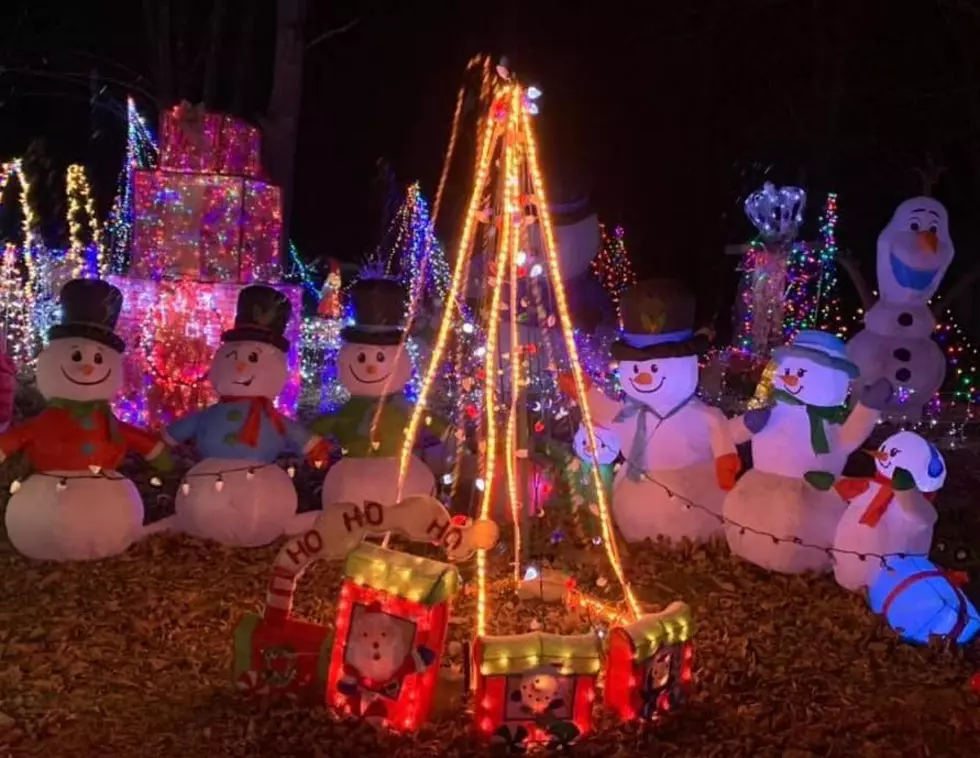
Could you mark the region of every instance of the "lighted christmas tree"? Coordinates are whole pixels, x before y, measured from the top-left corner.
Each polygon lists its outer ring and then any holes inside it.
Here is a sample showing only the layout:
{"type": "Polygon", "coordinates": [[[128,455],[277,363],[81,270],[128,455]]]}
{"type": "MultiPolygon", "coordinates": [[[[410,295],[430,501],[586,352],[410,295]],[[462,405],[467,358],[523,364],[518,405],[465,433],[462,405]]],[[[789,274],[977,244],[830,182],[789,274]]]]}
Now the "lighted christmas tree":
{"type": "MultiPolygon", "coordinates": [[[[520,580],[523,566],[521,525],[527,512],[527,466],[531,434],[528,412],[529,359],[543,352],[554,356],[546,360],[545,370],[555,384],[562,353],[574,379],[578,399],[585,397],[585,375],[580,363],[562,278],[531,120],[540,92],[533,87],[525,89],[500,65],[489,112],[481,120],[473,187],[447,298],[448,303],[456,303],[470,280],[470,265],[480,265],[474,276],[482,284],[483,306],[478,313],[478,329],[455,307],[445,308],[403,447],[400,479],[403,483],[413,442],[427,415],[430,398],[441,376],[461,369],[450,353],[455,334],[482,335],[468,352],[480,362],[459,379],[462,386],[482,386],[482,403],[474,409],[480,422],[477,443],[479,475],[476,488],[480,518],[490,518],[496,489],[503,489],[514,526],[514,576],[520,580]],[[558,314],[549,314],[534,292],[546,279],[558,314]],[[534,328],[537,341],[527,342],[528,328],[534,328]],[[473,264],[476,251],[483,252],[479,264],[473,264]],[[529,234],[535,226],[540,234],[529,234]]],[[[632,614],[639,608],[623,573],[599,468],[595,465],[593,481],[602,527],[603,543],[632,614]]],[[[485,634],[487,623],[487,555],[481,550],[477,560],[477,634],[485,634]]],[[[580,402],[583,422],[594,449],[599,449],[587,403],[580,402]]],[[[459,413],[462,420],[473,413],[459,413]]]]}
{"type": "Polygon", "coordinates": [[[607,291],[616,307],[617,317],[619,319],[619,301],[622,294],[628,287],[636,283],[636,275],[629,257],[625,243],[625,232],[622,226],[615,227],[610,235],[604,225],[600,225],[602,245],[599,253],[589,266],[593,274],[607,291]]]}

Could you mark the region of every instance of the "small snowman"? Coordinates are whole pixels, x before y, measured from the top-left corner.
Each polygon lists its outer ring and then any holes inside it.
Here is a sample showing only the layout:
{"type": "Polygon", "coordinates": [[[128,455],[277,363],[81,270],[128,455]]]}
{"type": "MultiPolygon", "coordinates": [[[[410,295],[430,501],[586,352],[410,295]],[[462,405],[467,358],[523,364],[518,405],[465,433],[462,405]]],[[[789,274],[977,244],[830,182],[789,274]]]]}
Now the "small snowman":
{"type": "Polygon", "coordinates": [[[844,343],[834,335],[815,331],[800,331],[792,345],[772,351],[776,367],[772,395],[776,406],[751,411],[731,421],[732,435],[738,444],[751,440],[753,465],[725,498],[723,514],[726,519],[726,536],[732,552],[766,569],[787,573],[830,570],[830,558],[826,554],[846,505],[832,487],[851,453],[858,448],[872,431],[891,395],[891,384],[884,378],[863,389],[849,416],[845,408],[850,380],[857,375],[857,367],[846,358],[844,343]]]}
{"type": "Polygon", "coordinates": [[[104,281],[75,279],[66,283],[60,294],[62,322],[51,327],[48,344],[37,357],[37,387],[49,403],[43,412],[0,435],[0,461],[23,449],[35,472],[12,494],[6,509],[6,530],[11,543],[21,553],[32,559],[61,561],[99,559],[121,553],[145,533],[143,502],[134,484],[116,471],[128,451],[136,451],[162,472],[173,468],[166,445],[159,437],[115,419],[108,403],[122,387],[124,342],[114,332],[123,302],[121,291],[104,281]]]}
{"type": "Polygon", "coordinates": [[[834,543],[834,577],[842,587],[854,591],[870,586],[882,568],[880,558],[860,556],[926,555],[930,552],[937,513],[931,502],[947,478],[945,462],[937,448],[915,433],[903,430],[887,438],[877,450],[868,451],[875,458],[876,473],[873,478],[843,479],[834,486],[848,506],[837,528],[834,543]]]}
{"type": "Polygon", "coordinates": [[[611,502],[616,468],[615,463],[620,458],[621,448],[619,440],[611,430],[598,426],[594,426],[597,450],[590,443],[587,428],[583,424],[576,432],[573,442],[574,458],[567,462],[564,468],[570,488],[572,510],[577,529],[582,537],[595,542],[602,538],[602,530],[596,496],[592,468],[597,462],[599,473],[607,499],[611,502]]]}
{"type": "MultiPolygon", "coordinates": [[[[412,365],[404,343],[405,335],[402,324],[406,303],[405,291],[397,281],[384,278],[359,279],[350,289],[349,300],[353,308],[355,324],[344,329],[341,334],[343,341],[337,360],[338,379],[350,393],[350,399],[334,413],[320,417],[312,427],[322,437],[333,437],[340,445],[344,456],[328,473],[323,483],[322,500],[324,509],[338,503],[376,503],[393,506],[399,499],[398,486],[401,451],[413,411],[403,392],[411,377],[412,365]]],[[[432,495],[435,491],[435,476],[422,460],[412,454],[409,459],[401,499],[414,495],[432,495]]]]}
{"type": "MultiPolygon", "coordinates": [[[[695,300],[687,291],[671,280],[651,280],[632,287],[620,299],[624,330],[622,338],[611,346],[611,354],[619,363],[620,382],[625,394],[625,403],[614,400],[590,386],[586,397],[594,422],[611,430],[622,444],[625,461],[614,481],[612,504],[614,518],[625,539],[638,542],[648,538],[706,540],[721,533],[720,513],[724,492],[734,486],[740,465],[724,414],[696,398],[699,375],[698,354],[707,349],[709,340],[703,333],[694,333],[695,300]]],[[[568,395],[573,388],[567,377],[562,377],[562,388],[568,395]]]]}
{"type": "Polygon", "coordinates": [[[216,404],[171,423],[164,436],[171,445],[192,440],[204,458],[189,471],[177,496],[173,525],[180,531],[233,546],[255,547],[267,544],[284,534],[295,534],[310,528],[320,511],[296,514],[298,498],[291,477],[274,461],[287,452],[303,453],[313,464],[324,465],[331,454],[329,445],[295,421],[278,414],[273,401],[286,386],[289,343],[283,335],[292,311],[287,297],[270,286],[252,285],[240,291],[233,329],[223,333],[209,370],[209,380],[220,397],[216,404]]]}
{"type": "Polygon", "coordinates": [[[886,411],[891,414],[916,415],[941,387],[946,373],[946,358],[938,344],[931,337],[937,324],[929,305],[954,257],[954,246],[950,237],[947,210],[932,197],[917,197],[903,202],[878,238],[877,249],[877,275],[880,298],[865,314],[865,328],[850,340],[847,347],[848,357],[859,367],[859,386],[866,386],[881,378],[887,378],[896,389],[886,411]]]}

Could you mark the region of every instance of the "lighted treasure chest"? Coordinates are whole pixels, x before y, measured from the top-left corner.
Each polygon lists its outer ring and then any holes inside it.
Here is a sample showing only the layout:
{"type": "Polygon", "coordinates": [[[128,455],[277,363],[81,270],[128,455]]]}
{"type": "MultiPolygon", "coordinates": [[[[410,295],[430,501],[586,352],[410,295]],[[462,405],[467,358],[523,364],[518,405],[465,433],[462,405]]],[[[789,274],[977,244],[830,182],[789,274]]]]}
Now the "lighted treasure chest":
{"type": "Polygon", "coordinates": [[[440,662],[445,644],[451,603],[460,585],[460,577],[456,569],[449,564],[365,544],[347,556],[327,685],[327,702],[345,713],[399,730],[410,731],[428,719],[437,686],[440,662]]]}
{"type": "Polygon", "coordinates": [[[677,601],[661,613],[646,615],[629,625],[615,627],[610,631],[608,661],[603,702],[625,722],[636,718],[651,720],[676,708],[683,703],[693,683],[693,649],[692,636],[695,629],[689,606],[677,601]]]}
{"type": "Polygon", "coordinates": [[[521,635],[477,638],[473,652],[473,671],[476,685],[475,704],[475,724],[481,735],[492,743],[503,744],[519,750],[536,743],[544,743],[554,747],[564,747],[592,729],[592,709],[597,678],[602,666],[602,647],[597,635],[564,636],[539,633],[521,635]]]}

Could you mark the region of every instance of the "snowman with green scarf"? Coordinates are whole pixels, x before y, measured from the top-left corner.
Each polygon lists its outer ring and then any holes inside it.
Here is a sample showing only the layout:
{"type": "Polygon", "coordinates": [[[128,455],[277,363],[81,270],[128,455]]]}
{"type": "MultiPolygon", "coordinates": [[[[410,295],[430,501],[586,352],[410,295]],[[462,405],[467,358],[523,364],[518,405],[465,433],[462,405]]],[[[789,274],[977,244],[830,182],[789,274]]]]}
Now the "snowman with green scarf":
{"type": "MultiPolygon", "coordinates": [[[[311,427],[318,435],[335,439],[342,449],[343,457],[326,475],[321,493],[324,510],[339,503],[394,505],[398,499],[398,483],[401,451],[413,409],[403,393],[412,373],[411,360],[406,348],[403,324],[406,302],[406,291],[396,280],[379,277],[360,279],[348,291],[355,323],[341,331],[342,343],[337,359],[338,379],[350,393],[350,399],[334,413],[320,417],[311,427]]],[[[421,458],[411,455],[401,496],[432,495],[435,491],[435,476],[421,458]]],[[[443,427],[434,417],[428,427],[443,427]]]]}
{"type": "Polygon", "coordinates": [[[726,496],[723,511],[727,541],[735,554],[766,569],[786,573],[831,570],[832,563],[827,550],[833,544],[835,531],[846,506],[833,487],[849,457],[870,435],[892,395],[892,384],[884,378],[862,389],[849,413],[845,407],[850,381],[858,376],[858,369],[846,356],[844,342],[834,335],[817,331],[801,331],[791,345],[775,349],[772,356],[777,368],[773,381],[774,407],[750,411],[731,420],[731,434],[737,445],[751,440],[753,466],[726,496]]]}
{"type": "MultiPolygon", "coordinates": [[[[699,376],[699,354],[709,349],[709,338],[702,332],[694,332],[696,299],[680,283],[670,280],[650,280],[625,291],[620,304],[625,332],[611,348],[611,355],[617,362],[624,400],[613,400],[595,387],[587,387],[586,398],[594,423],[611,431],[619,440],[625,461],[613,480],[612,513],[623,538],[631,542],[662,538],[674,542],[682,540],[703,541],[723,534],[719,516],[725,492],[734,486],[740,464],[724,413],[696,398],[699,376]],[[702,507],[689,507],[692,502],[702,507]]],[[[564,376],[560,383],[565,394],[572,394],[573,384],[564,376]]]]}

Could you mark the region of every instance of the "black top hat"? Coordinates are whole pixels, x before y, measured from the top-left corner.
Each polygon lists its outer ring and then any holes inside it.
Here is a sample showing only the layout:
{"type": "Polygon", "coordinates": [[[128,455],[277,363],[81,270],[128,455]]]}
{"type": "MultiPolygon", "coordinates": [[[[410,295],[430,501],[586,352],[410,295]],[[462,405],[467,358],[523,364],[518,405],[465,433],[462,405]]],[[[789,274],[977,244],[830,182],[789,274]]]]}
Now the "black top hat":
{"type": "Polygon", "coordinates": [[[92,279],[73,279],[65,284],[60,292],[61,323],[52,326],[49,331],[49,340],[68,339],[72,338],[93,340],[120,353],[125,350],[125,343],[114,331],[123,303],[123,296],[119,289],[104,280],[92,279]]]}
{"type": "Polygon", "coordinates": [[[657,279],[639,283],[625,292],[620,301],[620,309],[623,321],[623,332],[621,339],[611,345],[611,355],[615,360],[637,361],[697,355],[708,348],[709,340],[706,335],[694,332],[696,302],[694,296],[678,282],[673,280],[657,279]]]}
{"type": "Polygon", "coordinates": [[[291,343],[283,336],[291,315],[291,303],[286,296],[274,288],[264,285],[252,285],[243,289],[239,294],[233,328],[221,334],[221,342],[250,341],[259,342],[271,345],[287,353],[291,343]]]}
{"type": "Polygon", "coordinates": [[[354,316],[355,325],[342,329],[341,336],[347,342],[383,346],[398,345],[403,337],[403,326],[406,304],[406,293],[404,287],[398,282],[391,279],[377,278],[359,280],[351,287],[349,294],[354,316]]]}

